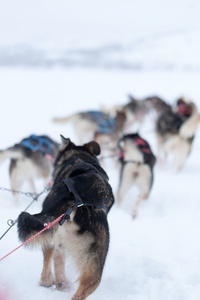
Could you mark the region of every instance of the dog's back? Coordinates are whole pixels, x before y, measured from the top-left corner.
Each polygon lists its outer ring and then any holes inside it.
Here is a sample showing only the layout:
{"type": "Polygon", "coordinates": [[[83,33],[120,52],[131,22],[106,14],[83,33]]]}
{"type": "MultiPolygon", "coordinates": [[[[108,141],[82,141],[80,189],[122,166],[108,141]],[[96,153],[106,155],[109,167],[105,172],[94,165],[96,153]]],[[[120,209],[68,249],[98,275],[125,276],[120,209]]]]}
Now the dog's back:
{"type": "Polygon", "coordinates": [[[183,119],[179,114],[172,111],[173,110],[168,110],[159,117],[156,124],[156,132],[162,136],[169,135],[177,134],[184,121],[183,120],[183,119]]]}
{"type": "Polygon", "coordinates": [[[140,137],[138,133],[134,133],[130,134],[127,134],[122,137],[119,142],[119,147],[120,147],[122,152],[123,152],[123,160],[128,161],[134,160],[135,161],[142,164],[148,164],[151,168],[152,169],[154,165],[156,160],[154,155],[148,142],[140,137]],[[122,145],[124,146],[120,146],[120,145],[122,145]]]}

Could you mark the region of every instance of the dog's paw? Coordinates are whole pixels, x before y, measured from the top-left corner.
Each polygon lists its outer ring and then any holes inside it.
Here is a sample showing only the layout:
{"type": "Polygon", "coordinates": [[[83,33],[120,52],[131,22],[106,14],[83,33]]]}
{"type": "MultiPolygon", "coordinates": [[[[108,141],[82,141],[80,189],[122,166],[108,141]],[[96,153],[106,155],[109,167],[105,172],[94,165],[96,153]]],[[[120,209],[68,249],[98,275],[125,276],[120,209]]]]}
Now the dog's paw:
{"type": "Polygon", "coordinates": [[[137,212],[135,211],[133,211],[131,216],[134,221],[137,217],[137,212]]]}
{"type": "Polygon", "coordinates": [[[71,300],[83,300],[85,299],[81,296],[73,296],[71,300]]]}
{"type": "Polygon", "coordinates": [[[48,288],[54,285],[54,282],[50,283],[47,282],[43,283],[45,282],[40,282],[40,286],[48,288]]]}
{"type": "Polygon", "coordinates": [[[45,287],[50,287],[55,284],[54,281],[52,273],[51,275],[50,275],[47,277],[42,276],[40,282],[40,286],[45,287]]]}
{"type": "Polygon", "coordinates": [[[70,289],[70,285],[68,281],[60,281],[62,282],[58,282],[54,283],[56,284],[56,289],[59,291],[69,291],[70,289]]]}

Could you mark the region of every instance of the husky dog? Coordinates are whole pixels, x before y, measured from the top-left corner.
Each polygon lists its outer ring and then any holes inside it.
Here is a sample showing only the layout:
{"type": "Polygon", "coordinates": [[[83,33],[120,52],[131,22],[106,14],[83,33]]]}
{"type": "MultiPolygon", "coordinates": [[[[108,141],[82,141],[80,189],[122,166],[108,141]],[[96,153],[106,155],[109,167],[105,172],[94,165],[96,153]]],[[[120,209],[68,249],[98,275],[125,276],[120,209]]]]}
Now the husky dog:
{"type": "MultiPolygon", "coordinates": [[[[112,117],[108,114],[101,111],[89,111],[85,112],[81,112],[67,117],[59,118],[54,118],[53,121],[57,123],[65,123],[72,122],[74,125],[77,136],[80,142],[82,143],[91,139],[94,139],[96,134],[99,133],[112,136],[114,134],[115,134],[118,129],[118,124],[116,124],[120,118],[117,113],[116,113],[115,117],[112,117]]],[[[120,129],[122,129],[123,125],[122,124],[120,129]]]]}
{"type": "Polygon", "coordinates": [[[115,153],[117,148],[117,143],[120,137],[122,136],[123,126],[126,120],[125,113],[122,111],[116,112],[115,117],[112,117],[108,114],[104,113],[100,111],[87,111],[89,112],[84,112],[73,115],[66,118],[54,118],[53,121],[59,123],[64,123],[69,121],[73,122],[75,127],[76,133],[80,142],[88,141],[89,138],[94,140],[100,144],[102,153],[106,151],[113,153],[115,153]]]}
{"type": "Polygon", "coordinates": [[[100,154],[100,146],[94,141],[90,142],[81,146],[77,146],[68,139],[62,138],[62,143],[61,148],[56,160],[53,175],[54,183],[52,188],[43,203],[43,207],[40,213],[33,215],[23,212],[19,215],[18,222],[18,231],[20,240],[24,241],[37,232],[44,228],[44,223],[51,222],[65,212],[65,216],[60,220],[60,225],[56,224],[49,230],[44,232],[34,239],[31,243],[41,245],[44,257],[44,262],[40,285],[48,287],[54,284],[58,290],[64,290],[69,287],[69,283],[65,275],[65,260],[66,254],[69,254],[73,259],[80,273],[79,279],[79,286],[71,300],[86,299],[93,292],[94,292],[100,283],[109,244],[109,229],[107,219],[107,214],[114,202],[112,190],[109,184],[107,175],[100,165],[96,156],[100,154]],[[55,279],[51,270],[51,263],[53,259],[54,265],[55,279]]]}
{"type": "Polygon", "coordinates": [[[152,186],[153,180],[153,168],[155,164],[156,160],[155,156],[152,152],[149,144],[136,133],[132,134],[128,134],[123,136],[119,142],[120,155],[119,158],[121,168],[120,173],[120,180],[117,195],[117,202],[119,206],[127,192],[133,185],[137,186],[139,191],[139,195],[134,207],[132,215],[136,217],[138,212],[138,208],[142,200],[146,200],[148,197],[152,186]]]}
{"type": "Polygon", "coordinates": [[[177,171],[181,169],[183,166],[189,153],[190,153],[196,129],[200,121],[200,116],[198,113],[197,108],[195,104],[189,100],[185,98],[181,98],[177,100],[177,104],[173,109],[169,110],[163,114],[158,119],[156,126],[156,130],[158,146],[158,156],[159,160],[166,162],[166,161],[170,153],[174,156],[174,164],[177,171]]]}
{"type": "Polygon", "coordinates": [[[7,159],[11,159],[10,164],[10,177],[11,187],[13,191],[13,194],[16,200],[16,204],[18,201],[18,196],[19,194],[15,191],[19,191],[27,179],[31,187],[32,191],[36,191],[34,184],[34,179],[39,178],[43,178],[45,185],[49,182],[51,173],[52,173],[54,161],[59,149],[59,144],[53,140],[49,136],[43,135],[39,136],[31,135],[15,145],[4,150],[0,150],[0,163],[7,159]]]}

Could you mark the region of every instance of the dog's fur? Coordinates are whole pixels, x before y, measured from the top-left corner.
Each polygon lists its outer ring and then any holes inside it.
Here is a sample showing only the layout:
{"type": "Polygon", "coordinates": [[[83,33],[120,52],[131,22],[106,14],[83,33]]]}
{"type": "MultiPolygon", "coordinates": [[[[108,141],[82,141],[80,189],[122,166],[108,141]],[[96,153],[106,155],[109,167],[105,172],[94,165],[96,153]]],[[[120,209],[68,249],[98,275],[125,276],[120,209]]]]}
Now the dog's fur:
{"type": "Polygon", "coordinates": [[[126,115],[126,121],[127,119],[125,126],[130,126],[135,123],[138,123],[138,129],[140,128],[144,119],[149,112],[150,108],[148,101],[145,99],[138,100],[130,95],[129,96],[129,101],[125,106],[124,104],[123,109],[126,115]]]}
{"type": "Polygon", "coordinates": [[[114,119],[115,123],[115,130],[112,132],[106,132],[96,131],[94,137],[95,141],[99,143],[101,146],[101,148],[103,153],[109,152],[109,155],[112,156],[116,155],[117,151],[117,147],[119,139],[122,137],[123,133],[123,127],[126,120],[126,117],[124,112],[122,111],[123,112],[118,111],[114,119]]]}
{"type": "Polygon", "coordinates": [[[141,128],[142,124],[143,123],[146,116],[152,112],[154,113],[153,120],[156,121],[159,116],[164,112],[170,109],[171,107],[168,103],[159,97],[157,96],[153,96],[147,97],[143,99],[137,99],[131,95],[128,96],[129,102],[123,105],[114,106],[110,108],[103,108],[103,111],[113,116],[115,116],[117,111],[122,111],[124,112],[126,117],[126,121],[124,125],[123,131],[127,133],[129,132],[131,127],[136,127],[137,130],[141,128]]]}
{"type": "Polygon", "coordinates": [[[139,191],[139,195],[134,207],[132,214],[133,217],[136,217],[138,212],[138,208],[142,200],[144,200],[148,198],[153,182],[153,169],[156,159],[154,155],[151,150],[150,145],[136,133],[134,134],[130,134],[124,135],[122,139],[119,141],[120,155],[120,180],[117,195],[117,202],[119,206],[124,198],[124,197],[127,192],[133,185],[137,186],[139,191]]]}
{"type": "Polygon", "coordinates": [[[148,104],[148,106],[150,110],[155,112],[156,114],[156,119],[155,117],[156,121],[160,116],[161,115],[170,110],[171,110],[171,105],[164,100],[157,96],[150,96],[146,98],[145,99],[145,100],[148,104]]]}
{"type": "MultiPolygon", "coordinates": [[[[54,162],[52,160],[56,158],[59,148],[59,144],[46,135],[42,135],[38,138],[46,139],[51,146],[50,152],[47,157],[45,153],[47,145],[43,144],[40,151],[34,151],[22,144],[25,139],[11,147],[0,151],[0,164],[7,159],[11,159],[9,168],[11,187],[17,204],[19,194],[14,191],[19,191],[26,180],[28,181],[33,192],[37,192],[36,191],[34,183],[34,179],[38,178],[42,178],[44,181],[44,186],[48,183],[53,170],[53,166],[54,162]]],[[[37,140],[33,139],[31,141],[33,145],[37,146],[37,140]]],[[[26,138],[29,139],[30,137],[26,138]]]]}
{"type": "Polygon", "coordinates": [[[183,98],[177,99],[177,105],[173,109],[169,110],[163,114],[158,119],[156,126],[156,131],[158,147],[158,157],[160,162],[166,163],[168,156],[172,154],[176,171],[182,169],[189,154],[191,150],[194,137],[196,129],[200,121],[200,115],[199,115],[195,104],[187,99],[183,98]]]}
{"type": "Polygon", "coordinates": [[[121,105],[116,105],[109,108],[107,107],[102,108],[104,112],[110,114],[108,115],[116,116],[117,112],[123,112],[125,115],[126,119],[123,126],[123,132],[128,132],[132,126],[137,126],[137,130],[138,129],[140,128],[145,117],[149,112],[149,109],[152,107],[146,99],[142,100],[144,99],[139,100],[130,95],[128,95],[129,100],[128,103],[121,105]]]}
{"type": "MultiPolygon", "coordinates": [[[[82,144],[94,139],[95,133],[98,129],[100,121],[101,122],[105,122],[105,127],[108,126],[109,128],[110,124],[110,116],[100,111],[88,111],[84,112],[81,112],[71,115],[67,117],[54,118],[52,122],[63,124],[70,122],[74,125],[75,131],[79,141],[82,144]]],[[[112,127],[111,130],[112,132],[112,127]]]]}
{"type": "Polygon", "coordinates": [[[117,112],[114,118],[109,116],[109,115],[100,111],[89,111],[87,112],[77,113],[77,114],[64,118],[54,118],[53,121],[59,123],[65,123],[70,121],[74,123],[75,128],[76,132],[78,138],[81,143],[85,142],[89,139],[95,140],[96,142],[100,144],[101,148],[101,152],[104,153],[107,151],[111,153],[116,153],[118,139],[122,136],[123,127],[126,120],[125,112],[121,111],[117,112]]]}
{"type": "Polygon", "coordinates": [[[114,202],[112,190],[109,184],[107,175],[100,165],[96,156],[100,154],[100,146],[94,141],[90,142],[81,146],[77,146],[68,139],[62,138],[62,146],[55,163],[55,167],[53,175],[54,181],[53,187],[44,201],[41,213],[33,215],[24,212],[19,215],[18,222],[18,230],[20,240],[24,241],[37,232],[44,228],[44,224],[52,221],[67,211],[67,210],[75,205],[77,197],[82,199],[83,206],[76,208],[72,213],[69,221],[67,221],[61,226],[57,224],[53,226],[50,230],[44,232],[34,239],[31,243],[41,245],[44,257],[44,264],[40,284],[47,287],[55,284],[58,290],[63,290],[68,288],[69,283],[65,275],[65,257],[67,252],[72,257],[80,273],[79,279],[79,287],[71,300],[82,300],[87,298],[98,286],[100,282],[109,244],[109,231],[107,219],[107,214],[114,202]],[[51,261],[54,260],[55,279],[51,270],[51,261]],[[71,181],[75,192],[71,193],[71,181]],[[67,184],[63,181],[66,180],[67,184]]]}

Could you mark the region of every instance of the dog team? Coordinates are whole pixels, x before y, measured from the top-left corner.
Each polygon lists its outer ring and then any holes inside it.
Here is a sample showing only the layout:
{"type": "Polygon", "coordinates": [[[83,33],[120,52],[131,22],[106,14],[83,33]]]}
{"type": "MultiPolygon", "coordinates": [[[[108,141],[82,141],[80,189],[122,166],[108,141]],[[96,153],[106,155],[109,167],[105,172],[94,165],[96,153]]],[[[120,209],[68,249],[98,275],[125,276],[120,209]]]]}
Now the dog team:
{"type": "Polygon", "coordinates": [[[200,121],[200,117],[195,103],[188,99],[181,98],[172,106],[162,99],[156,96],[138,100],[129,95],[129,102],[124,105],[120,105],[95,111],[80,112],[70,116],[53,118],[53,122],[61,124],[72,122],[81,146],[77,146],[67,137],[61,136],[61,144],[45,135],[38,136],[34,135],[29,136],[13,146],[0,151],[0,163],[7,159],[11,159],[9,168],[11,187],[16,203],[18,202],[18,192],[22,187],[24,182],[28,181],[32,191],[36,192],[34,182],[35,178],[43,178],[45,187],[52,180],[50,191],[44,200],[41,212],[33,215],[23,211],[18,218],[18,231],[19,239],[23,242],[41,230],[45,228],[45,223],[52,222],[61,215],[65,214],[60,221],[51,228],[35,238],[29,245],[40,245],[43,253],[43,268],[39,285],[47,287],[54,285],[61,291],[69,288],[69,283],[65,273],[65,263],[66,253],[72,257],[80,274],[78,280],[80,284],[71,300],[84,300],[95,291],[100,283],[109,245],[109,227],[107,219],[107,215],[114,203],[114,196],[107,174],[99,162],[104,158],[105,153],[109,153],[110,157],[116,157],[119,165],[119,183],[115,201],[120,205],[129,189],[133,186],[137,187],[139,192],[132,213],[133,218],[137,216],[140,203],[148,198],[153,182],[153,176],[156,159],[149,143],[137,132],[132,132],[131,127],[136,124],[140,128],[146,116],[152,114],[158,146],[157,157],[158,162],[167,163],[168,155],[173,155],[175,170],[181,170],[192,148],[195,132],[200,121]],[[54,276],[51,268],[52,262],[54,266],[54,276]]]}

